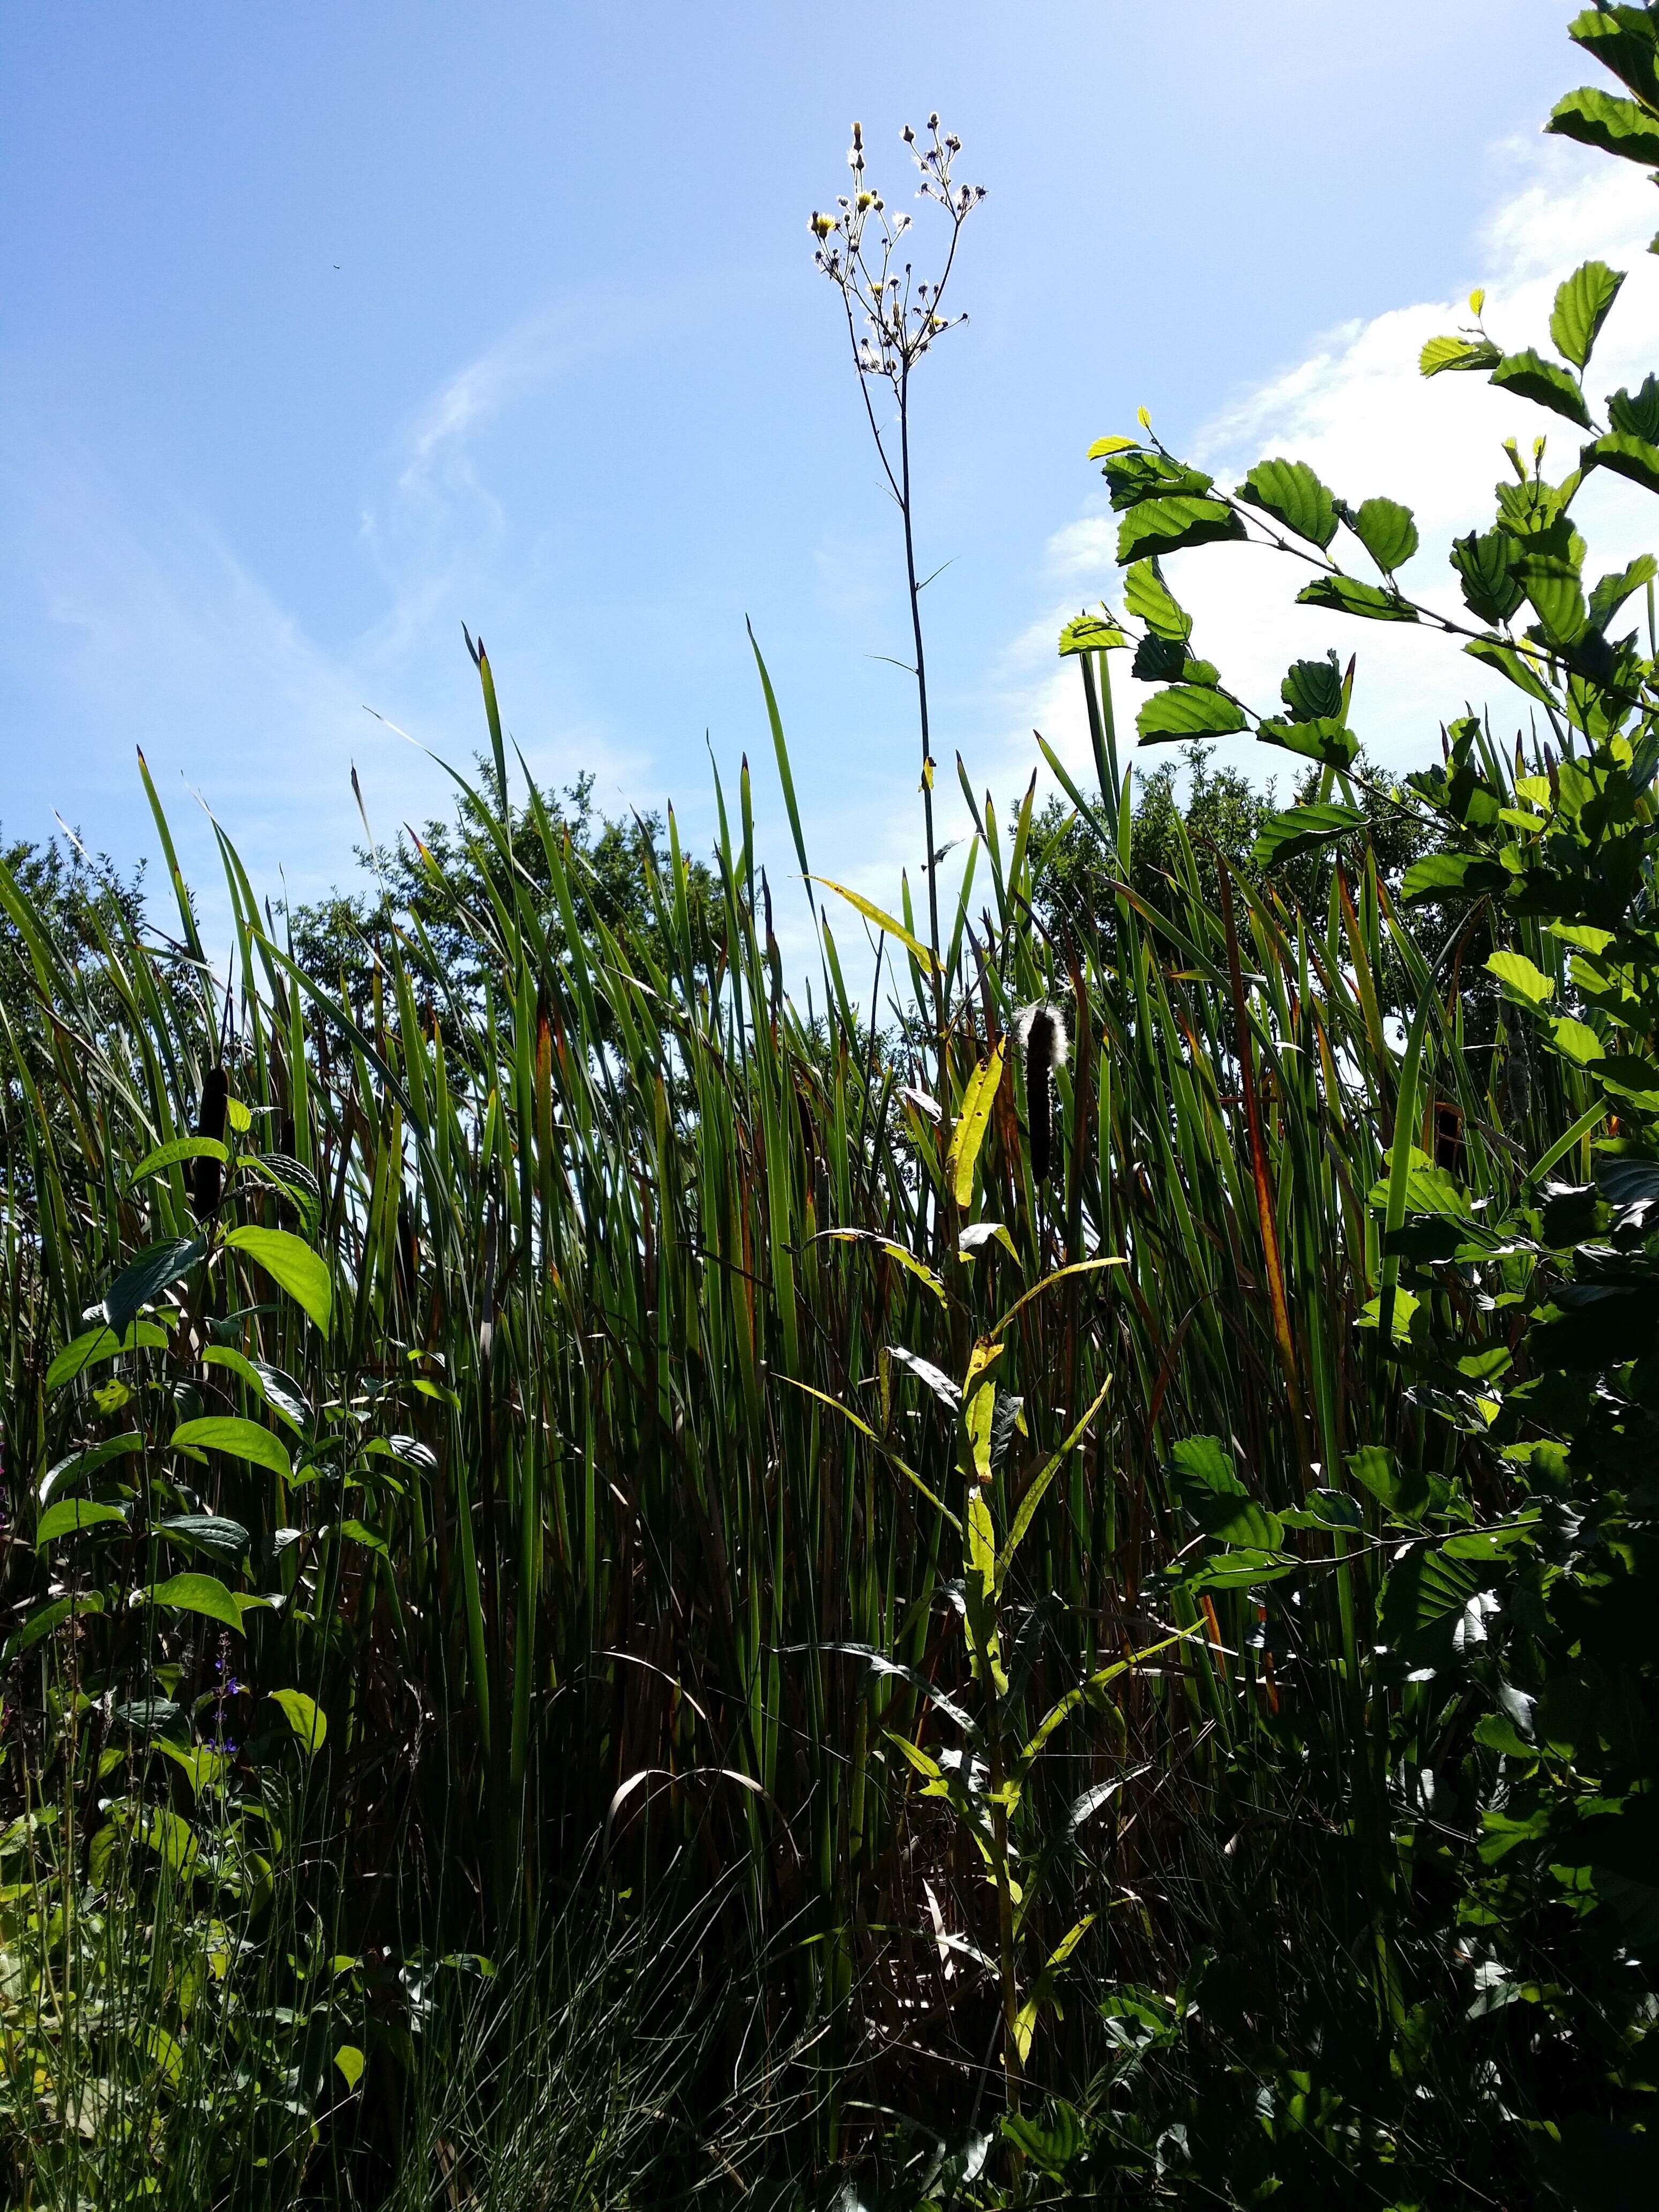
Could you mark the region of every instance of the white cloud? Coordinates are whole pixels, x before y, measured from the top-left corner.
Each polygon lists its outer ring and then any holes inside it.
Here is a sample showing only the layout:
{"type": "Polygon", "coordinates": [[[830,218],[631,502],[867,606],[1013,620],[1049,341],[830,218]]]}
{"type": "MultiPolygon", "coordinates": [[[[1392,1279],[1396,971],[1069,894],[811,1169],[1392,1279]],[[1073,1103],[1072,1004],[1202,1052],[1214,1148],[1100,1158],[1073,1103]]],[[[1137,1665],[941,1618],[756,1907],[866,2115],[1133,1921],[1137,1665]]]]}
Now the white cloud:
{"type": "MultiPolygon", "coordinates": [[[[1453,614],[1462,608],[1445,556],[1452,536],[1491,525],[1493,483],[1509,470],[1500,441],[1549,437],[1546,471],[1558,477],[1575,463],[1580,434],[1571,424],[1471,374],[1421,379],[1416,360],[1425,339],[1470,320],[1462,298],[1388,307],[1327,333],[1304,358],[1231,400],[1190,440],[1166,428],[1171,445],[1230,484],[1256,459],[1280,453],[1306,461],[1352,503],[1382,492],[1413,508],[1423,546],[1403,575],[1413,594],[1453,614]]],[[[1468,703],[1490,706],[1497,729],[1527,726],[1522,696],[1462,654],[1454,641],[1405,625],[1373,624],[1291,604],[1304,578],[1297,562],[1266,550],[1221,546],[1175,556],[1165,575],[1195,618],[1194,646],[1254,707],[1271,708],[1288,662],[1334,648],[1359,656],[1352,719],[1373,758],[1396,769],[1425,763],[1442,723],[1468,703]]],[[[1556,284],[1582,260],[1596,256],[1630,273],[1594,356],[1589,386],[1594,400],[1659,366],[1659,266],[1645,251],[1656,222],[1651,185],[1632,167],[1553,141],[1505,151],[1524,174],[1492,212],[1472,252],[1472,281],[1486,284],[1486,326],[1505,348],[1548,347],[1547,324],[1556,284]]],[[[1116,522],[1102,501],[1051,538],[1048,561],[1060,592],[1010,652],[1010,675],[1025,667],[1025,712],[1073,763],[1088,759],[1082,717],[1071,672],[1037,671],[1065,617],[1086,601],[1117,599],[1116,522]]],[[[1656,537],[1650,501],[1604,471],[1588,483],[1573,511],[1591,546],[1591,572],[1620,566],[1656,537]]],[[[1118,659],[1119,727],[1127,729],[1145,693],[1118,659]]],[[[1242,739],[1226,750],[1253,769],[1270,770],[1275,757],[1242,739]]]]}

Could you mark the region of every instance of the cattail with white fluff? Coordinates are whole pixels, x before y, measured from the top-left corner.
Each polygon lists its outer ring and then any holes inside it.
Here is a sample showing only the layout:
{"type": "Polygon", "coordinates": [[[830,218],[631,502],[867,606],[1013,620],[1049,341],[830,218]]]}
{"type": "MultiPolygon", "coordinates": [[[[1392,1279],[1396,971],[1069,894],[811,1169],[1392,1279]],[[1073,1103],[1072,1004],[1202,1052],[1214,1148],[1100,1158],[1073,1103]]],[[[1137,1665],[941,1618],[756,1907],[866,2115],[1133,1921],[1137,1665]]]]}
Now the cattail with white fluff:
{"type": "Polygon", "coordinates": [[[1034,1181],[1041,1185],[1049,1175],[1053,1152],[1054,1077],[1067,1059],[1068,1039],[1064,1012],[1051,1002],[1037,1002],[1020,1011],[1015,1024],[1015,1037],[1024,1062],[1030,1166],[1034,1181]]]}

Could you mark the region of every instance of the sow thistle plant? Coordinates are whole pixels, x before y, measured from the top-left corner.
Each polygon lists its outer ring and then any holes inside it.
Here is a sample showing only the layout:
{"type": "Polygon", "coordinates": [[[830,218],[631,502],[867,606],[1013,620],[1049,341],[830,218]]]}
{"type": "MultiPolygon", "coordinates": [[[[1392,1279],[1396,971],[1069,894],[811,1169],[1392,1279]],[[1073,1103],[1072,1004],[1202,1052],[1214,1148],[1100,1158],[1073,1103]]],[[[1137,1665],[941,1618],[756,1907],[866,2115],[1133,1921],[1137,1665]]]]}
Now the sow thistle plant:
{"type": "MultiPolygon", "coordinates": [[[[904,1346],[888,1346],[882,1362],[884,1407],[890,1400],[891,1363],[913,1374],[948,1411],[957,1435],[957,1508],[937,1498],[916,1471],[851,1409],[813,1390],[883,1452],[896,1473],[933,1505],[960,1542],[960,1576],[947,1585],[947,1600],[961,1621],[973,1708],[914,1668],[860,1644],[834,1645],[908,1685],[958,1737],[957,1747],[933,1753],[901,1731],[887,1729],[887,1741],[922,1781],[921,1796],[946,1802],[981,1861],[995,1897],[995,1957],[959,1937],[956,1946],[991,1973],[997,1986],[1009,2112],[1018,2114],[1020,2080],[1042,2014],[1061,2016],[1060,1981],[1097,1914],[1086,1912],[1027,1971],[1028,1929],[1046,1899],[1050,1879],[1074,1848],[1079,1830],[1116,1791],[1116,1781],[1092,1786],[1073,1802],[1061,1832],[1045,1835],[1033,1819],[1029,1784],[1047,1746],[1071,1717],[1105,1704],[1113,1684],[1195,1632],[1178,1630],[1088,1674],[1052,1702],[1033,1723],[1027,1718],[1032,1673],[1042,1656],[1050,1607],[1015,1602],[1011,1572],[1050,1488],[1101,1413],[1113,1386],[1109,1373],[1080,1419],[1028,1480],[1005,1530],[999,1532],[993,1482],[1015,1436],[1028,1435],[1021,1396],[999,1393],[999,1370],[1019,1315],[1061,1282],[1125,1265],[1121,1258],[1100,1256],[1061,1266],[1026,1290],[974,1344],[959,1382],[904,1346]]],[[[968,1206],[1006,1059],[999,1045],[969,1078],[956,1123],[950,1164],[958,1206],[968,1206]]],[[[1036,1006],[1022,1024],[1034,1083],[1049,1083],[1064,1030],[1057,1008],[1036,1006]]],[[[981,1221],[963,1228],[957,1259],[965,1269],[994,1238],[1013,1248],[1002,1224],[981,1221]]],[[[1049,1107],[1045,1091],[1040,1109],[1045,1154],[1049,1107]]],[[[923,1270],[940,1302],[949,1302],[943,1282],[923,1270]]],[[[913,1272],[921,1266],[911,1255],[896,1253],[913,1272]]]]}
{"type": "Polygon", "coordinates": [[[909,213],[890,211],[884,195],[867,180],[863,127],[854,122],[848,158],[854,189],[836,198],[836,214],[814,211],[810,219],[817,264],[840,293],[866,418],[885,482],[902,518],[920,731],[932,973],[941,1051],[948,1004],[948,975],[941,958],[933,791],[934,780],[921,594],[933,578],[918,576],[911,465],[911,379],[918,364],[949,330],[967,319],[945,308],[963,224],[986,195],[985,187],[957,183],[953,167],[963,143],[932,113],[924,137],[907,125],[902,136],[921,179],[916,196],[939,208],[949,226],[942,267],[933,278],[918,274],[903,246],[914,225],[909,213]],[[897,459],[889,451],[891,426],[878,417],[871,392],[876,383],[888,386],[896,422],[897,459]]]}

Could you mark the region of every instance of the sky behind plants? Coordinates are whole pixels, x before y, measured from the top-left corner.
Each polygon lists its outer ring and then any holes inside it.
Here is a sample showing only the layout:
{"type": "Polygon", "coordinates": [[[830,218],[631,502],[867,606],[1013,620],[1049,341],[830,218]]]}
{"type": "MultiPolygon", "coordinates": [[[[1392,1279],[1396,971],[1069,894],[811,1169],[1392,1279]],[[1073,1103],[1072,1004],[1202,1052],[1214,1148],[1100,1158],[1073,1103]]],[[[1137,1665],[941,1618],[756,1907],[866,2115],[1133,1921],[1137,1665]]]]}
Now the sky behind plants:
{"type": "MultiPolygon", "coordinates": [[[[1322,0],[1003,5],[605,7],[580,5],[11,8],[3,27],[0,514],[1,823],[9,835],[48,835],[56,809],[124,860],[150,844],[132,757],[143,744],[198,878],[215,869],[197,792],[237,839],[261,888],[313,895],[350,870],[355,761],[377,836],[446,804],[441,775],[388,723],[464,766],[483,734],[463,621],[489,642],[508,726],[539,775],[560,783],[590,768],[606,808],[674,800],[693,842],[712,834],[706,736],[731,784],[748,748],[769,854],[787,861],[744,616],[766,651],[791,738],[814,866],[887,896],[921,846],[910,694],[898,555],[830,288],[812,270],[805,216],[843,188],[848,121],[864,121],[873,179],[900,201],[914,188],[897,132],[935,106],[967,143],[957,175],[990,188],[964,236],[957,301],[972,317],[925,366],[916,398],[921,557],[949,565],[927,595],[940,763],[959,747],[1001,800],[1030,773],[1031,722],[1073,749],[1076,717],[1051,655],[1060,618],[1113,591],[1112,532],[1085,447],[1147,404],[1170,444],[1220,469],[1285,449],[1310,459],[1352,499],[1384,489],[1419,503],[1426,548],[1409,580],[1441,568],[1448,531],[1486,519],[1491,476],[1464,485],[1441,465],[1465,410],[1528,438],[1552,420],[1470,380],[1415,385],[1415,351],[1476,281],[1507,343],[1540,339],[1553,279],[1587,250],[1632,266],[1654,223],[1642,175],[1536,137],[1553,100],[1585,78],[1555,0],[1407,0],[1382,16],[1322,0]]],[[[1258,702],[1292,655],[1335,641],[1362,654],[1355,726],[1392,764],[1419,762],[1468,675],[1440,647],[1287,607],[1294,584],[1216,552],[1188,556],[1200,648],[1258,702]]],[[[1639,262],[1604,343],[1612,384],[1659,338],[1654,267],[1639,262]]]]}

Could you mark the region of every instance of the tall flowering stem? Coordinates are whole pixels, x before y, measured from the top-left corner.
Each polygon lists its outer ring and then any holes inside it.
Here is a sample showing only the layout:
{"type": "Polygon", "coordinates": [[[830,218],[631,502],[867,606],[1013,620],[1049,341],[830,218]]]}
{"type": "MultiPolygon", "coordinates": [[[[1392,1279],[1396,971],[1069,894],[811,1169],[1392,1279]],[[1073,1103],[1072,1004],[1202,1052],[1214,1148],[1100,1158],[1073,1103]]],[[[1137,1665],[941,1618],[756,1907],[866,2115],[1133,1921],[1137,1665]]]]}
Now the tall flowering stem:
{"type": "Polygon", "coordinates": [[[814,211],[811,218],[817,265],[839,290],[869,425],[886,482],[901,514],[914,646],[921,753],[930,943],[942,1078],[950,982],[941,961],[933,793],[934,779],[921,594],[931,578],[919,577],[915,554],[910,445],[910,383],[915,367],[945,331],[967,318],[946,313],[945,301],[963,222],[985,195],[985,187],[957,185],[951,172],[962,143],[953,133],[942,133],[937,113],[929,116],[925,137],[907,125],[902,137],[921,177],[916,197],[939,207],[950,225],[942,270],[935,280],[919,276],[904,245],[914,220],[908,212],[893,213],[867,178],[862,125],[854,123],[848,157],[854,188],[836,200],[836,213],[814,211]],[[884,423],[878,413],[872,387],[884,382],[890,390],[895,412],[884,423]],[[890,445],[896,429],[896,457],[890,445]]]}

